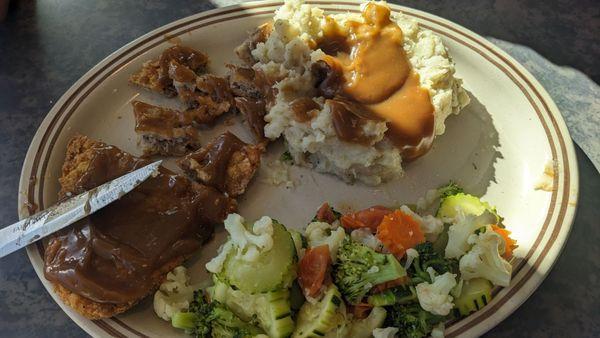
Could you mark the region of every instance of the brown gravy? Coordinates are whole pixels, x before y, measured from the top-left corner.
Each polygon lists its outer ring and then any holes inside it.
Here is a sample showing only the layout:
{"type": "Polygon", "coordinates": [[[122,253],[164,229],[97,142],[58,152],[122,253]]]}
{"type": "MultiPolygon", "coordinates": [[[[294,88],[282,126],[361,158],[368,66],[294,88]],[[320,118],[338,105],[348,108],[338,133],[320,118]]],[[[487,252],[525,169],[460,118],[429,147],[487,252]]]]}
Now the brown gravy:
{"type": "Polygon", "coordinates": [[[198,162],[202,169],[206,174],[206,179],[204,183],[221,191],[226,191],[227,168],[232,157],[235,152],[241,150],[246,144],[233,134],[227,131],[216,138],[205,152],[199,153],[198,158],[194,158],[198,162]]]}
{"type": "MultiPolygon", "coordinates": [[[[349,21],[342,26],[332,19],[327,17],[323,37],[317,44],[327,55],[322,59],[330,68],[316,67],[321,79],[318,85],[320,91],[326,98],[341,97],[345,100],[353,101],[361,105],[372,115],[361,118],[371,119],[375,117],[386,120],[388,125],[387,137],[400,149],[404,159],[412,159],[422,155],[429,149],[433,136],[434,109],[431,103],[428,91],[420,86],[418,75],[412,70],[403,48],[403,32],[390,18],[389,8],[370,2],[363,10],[362,14],[364,22],[349,21]]],[[[344,130],[344,137],[349,136],[349,130],[361,125],[353,119],[338,119],[338,123],[350,123],[342,128],[336,126],[336,132],[344,130]]]]}
{"type": "Polygon", "coordinates": [[[315,113],[321,108],[317,102],[312,99],[308,97],[301,97],[294,100],[290,103],[290,108],[293,114],[295,120],[299,122],[307,122],[313,119],[316,115],[315,113]]]}
{"type": "Polygon", "coordinates": [[[152,105],[139,101],[133,101],[132,104],[136,121],[135,130],[138,132],[148,132],[170,137],[174,137],[174,129],[193,124],[192,123],[192,118],[187,114],[174,110],[152,105]]]}
{"type": "MultiPolygon", "coordinates": [[[[166,264],[190,255],[206,240],[211,236],[213,225],[221,222],[234,205],[227,197],[212,188],[191,183],[188,179],[162,168],[157,176],[149,179],[117,201],[79,222],[52,238],[46,251],[44,276],[49,280],[60,284],[73,292],[97,302],[119,304],[134,302],[147,295],[157,284],[166,264]]],[[[85,172],[75,184],[73,191],[63,191],[62,195],[69,193],[77,194],[145,165],[147,161],[138,159],[111,146],[104,146],[93,149],[89,165],[85,172]]]]}
{"type": "Polygon", "coordinates": [[[251,98],[245,97],[235,97],[235,102],[237,109],[241,111],[245,116],[247,122],[253,133],[259,141],[263,141],[265,139],[264,130],[265,124],[264,117],[266,112],[265,101],[262,99],[251,98]]]}
{"type": "Polygon", "coordinates": [[[208,61],[207,56],[191,48],[177,45],[169,48],[164,51],[159,58],[159,64],[160,68],[159,81],[164,85],[170,85],[172,81],[169,76],[169,67],[172,59],[178,63],[187,67],[191,70],[196,73],[200,72],[206,65],[208,61]]]}
{"type": "Polygon", "coordinates": [[[348,142],[357,143],[365,145],[369,145],[373,141],[369,136],[364,135],[362,126],[369,120],[376,118],[371,116],[370,116],[361,105],[353,102],[339,99],[326,100],[326,105],[328,105],[331,111],[332,121],[335,131],[339,139],[348,142]]]}

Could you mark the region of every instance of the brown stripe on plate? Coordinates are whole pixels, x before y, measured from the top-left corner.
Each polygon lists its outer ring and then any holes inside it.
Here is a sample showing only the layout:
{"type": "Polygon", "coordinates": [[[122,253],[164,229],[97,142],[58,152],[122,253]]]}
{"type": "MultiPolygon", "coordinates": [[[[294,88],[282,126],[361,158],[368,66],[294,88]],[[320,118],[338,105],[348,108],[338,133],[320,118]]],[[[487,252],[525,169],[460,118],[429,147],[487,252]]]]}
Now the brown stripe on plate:
{"type": "Polygon", "coordinates": [[[111,326],[103,320],[91,320],[91,322],[92,322],[111,336],[113,337],[122,338],[127,338],[127,336],[118,331],[111,326]]]}
{"type": "Polygon", "coordinates": [[[116,317],[113,317],[109,319],[125,329],[141,338],[149,338],[149,336],[145,335],[131,327],[126,324],[116,317]]]}

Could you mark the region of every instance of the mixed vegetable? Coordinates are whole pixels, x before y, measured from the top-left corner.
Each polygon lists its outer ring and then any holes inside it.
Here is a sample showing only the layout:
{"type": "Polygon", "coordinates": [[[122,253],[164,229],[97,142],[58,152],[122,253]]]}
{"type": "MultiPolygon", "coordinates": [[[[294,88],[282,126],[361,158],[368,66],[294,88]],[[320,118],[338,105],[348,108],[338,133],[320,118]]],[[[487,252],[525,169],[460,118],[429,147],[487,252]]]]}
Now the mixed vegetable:
{"type": "Polygon", "coordinates": [[[250,225],[238,214],[230,214],[224,223],[230,238],[205,268],[212,274],[213,286],[192,292],[188,279],[182,276],[185,268],[177,268],[155,296],[155,310],[161,318],[171,321],[172,325],[198,337],[410,337],[443,336],[444,322],[466,316],[491,302],[493,286],[508,286],[511,278],[511,256],[516,245],[495,209],[475,196],[463,192],[461,188],[452,183],[429,194],[429,200],[439,204],[435,216],[424,214],[422,201],[415,207],[402,206],[398,209],[376,206],[343,216],[325,203],[302,234],[266,216],[250,225]]]}

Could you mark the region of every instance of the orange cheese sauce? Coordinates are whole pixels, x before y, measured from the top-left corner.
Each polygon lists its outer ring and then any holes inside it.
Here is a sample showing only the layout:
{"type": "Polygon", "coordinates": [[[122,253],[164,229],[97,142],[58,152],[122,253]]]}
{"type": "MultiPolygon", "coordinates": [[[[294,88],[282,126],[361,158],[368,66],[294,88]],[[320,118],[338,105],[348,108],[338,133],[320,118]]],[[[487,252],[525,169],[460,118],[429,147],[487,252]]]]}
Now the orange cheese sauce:
{"type": "MultiPolygon", "coordinates": [[[[401,151],[403,158],[409,160],[420,156],[429,150],[433,139],[434,109],[427,89],[421,87],[418,74],[413,71],[403,48],[403,34],[399,26],[391,20],[389,8],[369,2],[362,11],[363,22],[349,21],[342,25],[338,24],[333,18],[327,16],[323,37],[316,45],[327,54],[323,59],[337,74],[339,80],[326,82],[337,88],[328,88],[327,93],[336,93],[330,98],[333,102],[337,98],[346,101],[350,100],[360,105],[371,114],[371,119],[387,121],[388,129],[386,135],[401,151]]],[[[353,123],[356,127],[361,124],[353,123]]]]}

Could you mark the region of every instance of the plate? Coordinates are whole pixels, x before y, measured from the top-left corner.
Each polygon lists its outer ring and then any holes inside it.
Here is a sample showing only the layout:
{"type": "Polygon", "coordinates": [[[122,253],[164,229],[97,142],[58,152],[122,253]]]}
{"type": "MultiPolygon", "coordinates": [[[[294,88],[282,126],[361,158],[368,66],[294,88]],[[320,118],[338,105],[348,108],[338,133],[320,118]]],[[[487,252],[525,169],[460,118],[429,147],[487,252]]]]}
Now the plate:
{"type": "MultiPolygon", "coordinates": [[[[439,34],[456,62],[457,76],[463,79],[473,101],[461,114],[447,119],[446,133],[438,138],[429,154],[405,166],[405,178],[376,188],[346,184],[333,177],[316,173],[304,168],[293,167],[289,170],[294,187],[268,185],[263,169],[240,202],[240,213],[252,221],[265,213],[292,227],[301,228],[307,224],[318,206],[325,200],[344,211],[377,204],[395,205],[414,202],[428,190],[452,180],[495,205],[519,243],[511,286],[497,291],[494,300],[479,312],[447,326],[446,337],[481,335],[504,319],[526,300],[546,276],[559,255],[574,220],[578,189],[578,169],[571,139],[558,109],[542,86],[516,61],[475,33],[439,17],[409,8],[391,5],[393,11],[401,11],[418,21],[422,26],[439,34]],[[547,161],[554,161],[556,169],[551,192],[533,189],[547,161]]],[[[57,201],[58,179],[68,139],[78,133],[115,145],[134,154],[140,154],[133,130],[134,125],[130,102],[138,96],[149,102],[169,105],[173,102],[128,85],[127,78],[145,62],[159,55],[162,50],[176,42],[196,47],[211,56],[211,71],[218,74],[225,73],[224,64],[237,62],[232,49],[245,38],[247,31],[268,20],[281,2],[254,2],[205,12],[182,19],[155,30],[124,46],[91,69],[66,92],[43,120],[29,148],[22,170],[19,195],[20,217],[29,216],[28,204],[42,209],[57,201]]],[[[33,245],[27,248],[31,262],[41,281],[68,316],[92,336],[138,337],[155,336],[176,336],[182,334],[153,314],[151,296],[124,314],[114,318],[92,321],[85,319],[59,301],[43,275],[43,246],[33,245]]],[[[224,230],[218,229],[214,240],[207,245],[188,263],[194,281],[207,279],[202,265],[215,254],[224,237],[224,230]]],[[[213,129],[201,131],[206,140],[227,128],[248,141],[250,136],[237,117],[230,117],[232,125],[219,124],[213,129]]],[[[331,12],[358,11],[358,1],[310,1],[331,12]]],[[[281,155],[283,146],[275,144],[262,162],[268,163],[281,155]]]]}

